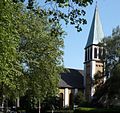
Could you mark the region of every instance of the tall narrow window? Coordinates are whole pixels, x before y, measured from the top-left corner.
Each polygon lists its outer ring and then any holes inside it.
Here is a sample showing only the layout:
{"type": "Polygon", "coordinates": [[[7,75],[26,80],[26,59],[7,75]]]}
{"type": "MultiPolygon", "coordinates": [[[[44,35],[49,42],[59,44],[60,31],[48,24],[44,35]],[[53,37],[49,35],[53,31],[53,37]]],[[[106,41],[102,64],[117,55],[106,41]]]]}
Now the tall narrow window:
{"type": "Polygon", "coordinates": [[[60,106],[62,109],[63,105],[63,93],[60,93],[60,106]]]}
{"type": "Polygon", "coordinates": [[[87,61],[87,50],[85,50],[85,61],[87,61]]]}
{"type": "Polygon", "coordinates": [[[97,48],[94,48],[94,58],[97,58],[97,48]]]}
{"type": "Polygon", "coordinates": [[[92,59],[92,46],[90,49],[90,59],[92,59]]]}
{"type": "Polygon", "coordinates": [[[99,59],[103,58],[102,57],[102,48],[99,48],[99,59]]]}
{"type": "Polygon", "coordinates": [[[105,56],[106,52],[104,48],[103,49],[103,57],[102,55],[103,59],[105,59],[105,56]]]}
{"type": "Polygon", "coordinates": [[[71,92],[69,95],[69,104],[70,108],[73,108],[73,94],[71,92]]]}
{"type": "Polygon", "coordinates": [[[89,60],[89,52],[90,54],[89,49],[88,47],[88,52],[87,56],[88,58],[87,59],[89,60]]]}

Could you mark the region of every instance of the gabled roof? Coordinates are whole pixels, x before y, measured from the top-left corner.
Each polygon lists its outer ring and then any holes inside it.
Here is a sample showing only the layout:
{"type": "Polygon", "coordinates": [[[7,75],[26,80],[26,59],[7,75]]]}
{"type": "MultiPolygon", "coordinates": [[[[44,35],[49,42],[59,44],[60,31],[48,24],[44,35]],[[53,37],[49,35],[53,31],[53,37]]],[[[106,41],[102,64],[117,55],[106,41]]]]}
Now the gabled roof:
{"type": "Polygon", "coordinates": [[[83,89],[83,71],[81,70],[71,69],[67,69],[62,73],[60,74],[60,78],[59,87],[62,88],[78,88],[83,89]]]}
{"type": "Polygon", "coordinates": [[[97,6],[96,4],[96,6],[93,19],[92,22],[91,28],[89,34],[87,43],[85,48],[86,48],[94,44],[98,44],[104,37],[104,35],[101,22],[100,19],[99,12],[97,6]]]}

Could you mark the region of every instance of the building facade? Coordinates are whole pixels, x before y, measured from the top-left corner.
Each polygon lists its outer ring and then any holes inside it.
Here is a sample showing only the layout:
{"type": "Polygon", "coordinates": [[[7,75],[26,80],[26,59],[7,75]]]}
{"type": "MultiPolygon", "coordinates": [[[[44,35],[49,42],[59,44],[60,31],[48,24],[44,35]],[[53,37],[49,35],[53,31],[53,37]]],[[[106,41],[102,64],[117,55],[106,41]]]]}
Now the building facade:
{"type": "Polygon", "coordinates": [[[66,69],[65,71],[60,74],[60,78],[59,89],[59,95],[61,99],[61,106],[64,107],[69,107],[73,108],[74,103],[74,99],[76,95],[78,92],[78,91],[82,91],[83,93],[84,89],[83,84],[84,79],[83,81],[84,77],[83,74],[83,70],[71,69],[66,69]]]}

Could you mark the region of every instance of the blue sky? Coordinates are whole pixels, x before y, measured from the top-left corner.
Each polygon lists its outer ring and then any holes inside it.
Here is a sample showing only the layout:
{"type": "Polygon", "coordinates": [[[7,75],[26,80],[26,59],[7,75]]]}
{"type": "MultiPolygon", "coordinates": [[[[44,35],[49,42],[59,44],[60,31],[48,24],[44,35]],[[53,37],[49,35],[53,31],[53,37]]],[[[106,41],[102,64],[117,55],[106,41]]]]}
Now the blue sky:
{"type": "MultiPolygon", "coordinates": [[[[67,25],[67,26],[63,23],[61,23],[64,30],[66,31],[67,35],[65,36],[64,43],[65,46],[63,50],[64,50],[64,57],[63,55],[64,61],[64,65],[66,68],[83,69],[84,69],[84,48],[87,42],[88,36],[92,21],[94,13],[96,2],[97,1],[97,4],[99,12],[102,25],[105,36],[107,36],[111,35],[112,31],[112,29],[119,25],[120,25],[120,0],[93,0],[94,1],[92,5],[90,5],[85,8],[86,14],[85,18],[87,19],[87,24],[82,27],[83,28],[82,32],[77,32],[77,30],[71,25],[67,25]]],[[[37,0],[37,2],[43,6],[44,6],[44,1],[46,0],[37,0]]],[[[64,8],[63,11],[65,11],[64,8]]],[[[47,5],[46,6],[47,8],[47,5]]]]}
{"type": "MultiPolygon", "coordinates": [[[[73,26],[69,25],[65,26],[65,24],[63,27],[64,29],[67,33],[67,35],[64,40],[65,47],[64,48],[64,65],[66,68],[83,69],[84,69],[84,63],[83,65],[84,59],[84,48],[86,44],[88,36],[92,21],[95,7],[96,3],[96,1],[94,0],[94,2],[93,4],[88,6],[85,8],[86,14],[85,18],[87,19],[87,24],[82,27],[83,28],[82,32],[77,32],[77,31],[73,26]]],[[[102,24],[105,36],[107,36],[111,35],[112,31],[112,29],[119,25],[120,25],[120,0],[97,0],[97,4],[100,16],[100,17],[102,24]]]]}

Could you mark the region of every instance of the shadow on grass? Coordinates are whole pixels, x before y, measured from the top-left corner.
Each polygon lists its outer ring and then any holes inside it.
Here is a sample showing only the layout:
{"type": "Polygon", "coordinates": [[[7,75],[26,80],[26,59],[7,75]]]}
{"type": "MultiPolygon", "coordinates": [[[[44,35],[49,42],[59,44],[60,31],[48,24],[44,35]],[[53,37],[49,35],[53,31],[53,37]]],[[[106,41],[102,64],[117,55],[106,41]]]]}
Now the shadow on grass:
{"type": "Polygon", "coordinates": [[[80,107],[76,109],[75,108],[74,113],[120,113],[120,108],[88,108],[84,107],[80,107]]]}

